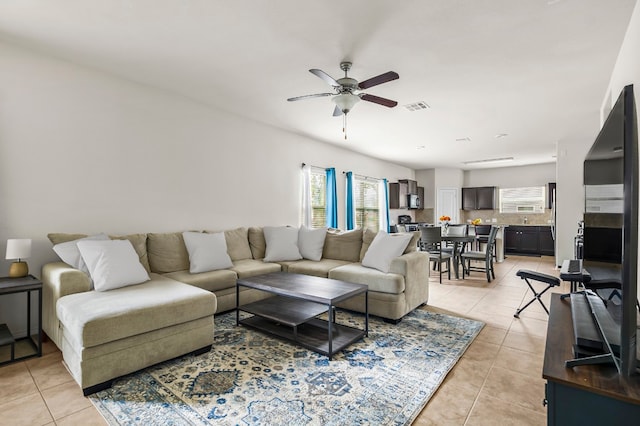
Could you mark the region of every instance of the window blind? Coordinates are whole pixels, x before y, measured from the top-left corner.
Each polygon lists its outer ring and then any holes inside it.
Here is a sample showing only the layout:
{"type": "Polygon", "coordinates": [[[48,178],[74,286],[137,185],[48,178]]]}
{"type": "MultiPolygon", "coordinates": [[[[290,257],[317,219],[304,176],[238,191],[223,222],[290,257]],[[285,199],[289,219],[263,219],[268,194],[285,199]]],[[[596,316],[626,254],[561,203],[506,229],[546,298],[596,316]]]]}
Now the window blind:
{"type": "Polygon", "coordinates": [[[326,175],[324,169],[317,168],[313,167],[310,172],[311,200],[311,226],[314,228],[322,228],[326,226],[326,175]]]}
{"type": "Polygon", "coordinates": [[[544,213],[546,203],[545,192],[545,186],[538,186],[534,187],[502,188],[499,189],[500,199],[500,213],[544,213]]]}
{"type": "Polygon", "coordinates": [[[379,229],[380,223],[379,198],[381,196],[379,192],[379,180],[376,179],[354,176],[354,198],[356,214],[356,227],[379,229]]]}

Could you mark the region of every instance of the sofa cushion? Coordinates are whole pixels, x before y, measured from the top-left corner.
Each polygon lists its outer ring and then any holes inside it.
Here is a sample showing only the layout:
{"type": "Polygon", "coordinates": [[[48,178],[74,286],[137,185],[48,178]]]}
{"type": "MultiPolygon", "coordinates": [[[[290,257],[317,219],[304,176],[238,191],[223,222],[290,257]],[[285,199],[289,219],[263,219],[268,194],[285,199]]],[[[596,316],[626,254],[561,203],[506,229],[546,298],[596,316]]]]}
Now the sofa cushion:
{"type": "Polygon", "coordinates": [[[321,277],[327,278],[330,270],[343,265],[351,263],[346,261],[331,259],[323,259],[319,261],[303,260],[292,262],[287,265],[287,272],[292,273],[296,273],[321,277]]]}
{"type": "Polygon", "coordinates": [[[393,259],[402,255],[412,237],[410,234],[402,233],[389,234],[384,231],[380,231],[374,239],[361,262],[363,266],[374,268],[386,273],[389,272],[391,263],[393,259]]]}
{"type": "Polygon", "coordinates": [[[418,251],[418,241],[420,240],[421,236],[421,232],[419,231],[412,231],[412,237],[404,252],[404,254],[405,254],[418,251]]]}
{"type": "Polygon", "coordinates": [[[46,235],[53,245],[55,245],[84,238],[85,238],[89,235],[85,234],[54,233],[50,233],[46,235]]]}
{"type": "Polygon", "coordinates": [[[92,240],[107,240],[110,238],[105,234],[98,234],[96,235],[81,237],[80,239],[63,242],[54,245],[53,248],[54,252],[58,255],[61,260],[70,266],[83,272],[88,274],[89,272],[85,262],[82,257],[77,244],[79,241],[92,240]]]}
{"type": "Polygon", "coordinates": [[[249,245],[248,234],[248,230],[249,229],[242,227],[231,230],[224,231],[227,247],[227,251],[232,261],[247,259],[252,259],[252,253],[249,245]]]}
{"type": "Polygon", "coordinates": [[[261,260],[247,259],[233,261],[234,266],[230,269],[238,274],[238,278],[244,278],[274,272],[281,272],[281,266],[277,263],[268,263],[261,260]]]}
{"type": "MultiPolygon", "coordinates": [[[[373,269],[365,267],[358,263],[352,263],[330,270],[328,278],[350,282],[364,284],[368,285],[368,290],[385,293],[396,294],[404,293],[405,287],[405,281],[403,275],[392,273],[386,273],[373,269]]],[[[426,282],[424,285],[428,285],[426,282]]]]}
{"type": "Polygon", "coordinates": [[[220,290],[234,287],[238,276],[235,272],[229,269],[217,270],[193,274],[186,270],[168,273],[163,276],[204,289],[210,291],[218,291],[220,290]]]}
{"type": "Polygon", "coordinates": [[[83,292],[61,297],[57,303],[57,315],[64,328],[65,338],[78,347],[91,347],[170,326],[213,315],[216,309],[216,298],[213,293],[152,273],[152,280],[142,284],[121,288],[106,292],[83,292]]]}
{"type": "MultiPolygon", "coordinates": [[[[146,234],[128,234],[130,235],[117,236],[109,235],[109,239],[128,239],[132,244],[140,259],[140,262],[149,274],[151,271],[149,264],[146,243],[147,238],[146,234]]],[[[58,244],[64,243],[88,237],[86,234],[51,233],[50,233],[47,236],[54,246],[58,244]]],[[[104,235],[103,233],[98,235],[104,235]]]]}
{"type": "Polygon", "coordinates": [[[299,232],[298,228],[286,226],[278,227],[272,227],[268,226],[263,228],[266,244],[266,251],[264,261],[267,262],[288,261],[302,259],[298,246],[298,238],[299,232]]]}
{"type": "Polygon", "coordinates": [[[250,247],[252,253],[253,259],[262,259],[265,257],[266,247],[266,241],[264,237],[264,233],[262,227],[250,227],[248,231],[248,236],[250,247]]]}
{"type": "Polygon", "coordinates": [[[148,258],[147,247],[147,235],[143,233],[137,234],[131,234],[119,236],[113,235],[108,236],[113,240],[123,240],[125,239],[130,241],[139,257],[140,262],[148,273],[152,272],[151,271],[148,258]]]}
{"type": "Polygon", "coordinates": [[[301,226],[298,232],[298,247],[301,255],[304,259],[308,259],[313,261],[317,261],[321,260],[327,231],[327,228],[319,228],[315,229],[304,226],[301,226]]]}
{"type": "MultiPolygon", "coordinates": [[[[360,254],[360,262],[361,262],[375,236],[377,235],[378,231],[370,228],[366,228],[363,233],[363,242],[360,254]]],[[[416,252],[418,247],[418,242],[421,236],[420,231],[411,231],[412,237],[403,253],[406,254],[412,252],[416,252]]]]}
{"type": "Polygon", "coordinates": [[[106,291],[140,283],[150,280],[149,275],[142,265],[130,241],[126,240],[84,240],[78,241],[77,246],[85,262],[90,275],[94,283],[95,291],[106,291]]]}
{"type": "Polygon", "coordinates": [[[147,236],[147,248],[149,263],[152,272],[161,273],[175,272],[189,269],[189,259],[187,250],[181,232],[175,232],[171,233],[149,233],[147,236]]]}
{"type": "Polygon", "coordinates": [[[363,242],[360,253],[359,261],[361,262],[372,241],[373,241],[378,231],[371,228],[367,228],[363,230],[363,242]]]}
{"type": "Polygon", "coordinates": [[[352,262],[358,262],[362,245],[362,229],[355,230],[343,232],[331,230],[327,232],[322,257],[327,259],[342,260],[352,262]]]}
{"type": "Polygon", "coordinates": [[[189,273],[198,273],[229,268],[233,266],[232,262],[227,252],[226,240],[223,233],[215,233],[183,232],[183,238],[188,251],[190,264],[189,273]]]}

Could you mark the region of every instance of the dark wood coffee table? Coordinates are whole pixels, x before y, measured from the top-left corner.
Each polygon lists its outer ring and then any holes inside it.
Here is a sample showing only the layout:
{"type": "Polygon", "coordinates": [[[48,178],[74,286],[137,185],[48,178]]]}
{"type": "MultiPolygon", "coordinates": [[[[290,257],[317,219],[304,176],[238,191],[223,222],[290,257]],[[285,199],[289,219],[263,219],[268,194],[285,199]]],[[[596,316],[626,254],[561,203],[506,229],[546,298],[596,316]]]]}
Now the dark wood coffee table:
{"type": "Polygon", "coordinates": [[[305,275],[277,272],[236,280],[236,325],[241,324],[294,342],[313,351],[326,355],[331,359],[333,355],[368,334],[368,286],[331,279],[305,275]],[[364,330],[336,323],[335,316],[335,304],[360,294],[365,295],[365,309],[364,330]],[[240,286],[263,291],[275,295],[266,299],[246,304],[240,304],[240,286]],[[240,320],[240,310],[254,315],[240,320]],[[328,321],[317,317],[325,312],[328,316],[328,321]]]}

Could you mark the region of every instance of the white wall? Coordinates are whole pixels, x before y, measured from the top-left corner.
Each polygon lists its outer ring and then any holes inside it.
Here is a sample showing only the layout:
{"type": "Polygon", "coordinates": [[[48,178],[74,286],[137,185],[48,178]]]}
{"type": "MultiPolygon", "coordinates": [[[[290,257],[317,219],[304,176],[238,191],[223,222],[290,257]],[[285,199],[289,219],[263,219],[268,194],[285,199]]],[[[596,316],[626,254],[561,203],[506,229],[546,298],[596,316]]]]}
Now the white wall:
{"type": "MultiPolygon", "coordinates": [[[[301,162],[324,167],[335,167],[339,175],[339,222],[344,227],[344,183],[341,172],[351,170],[358,174],[395,180],[414,177],[414,170],[361,155],[231,115],[182,97],[8,45],[0,43],[0,248],[8,238],[33,238],[33,256],[28,260],[31,272],[39,276],[42,263],[57,259],[46,236],[48,232],[112,233],[157,232],[193,229],[227,229],[237,226],[299,224],[300,170],[301,162]]],[[[23,310],[8,297],[0,299],[0,323],[8,321],[11,330],[24,326],[17,321],[23,310]]],[[[0,266],[5,276],[10,262],[3,260],[0,266]]]]}
{"type": "MultiPolygon", "coordinates": [[[[633,84],[637,114],[640,109],[640,55],[637,54],[640,50],[640,2],[636,4],[633,13],[610,80],[609,87],[603,98],[602,113],[602,121],[617,99],[623,87],[629,84],[633,84]]],[[[638,288],[638,296],[640,299],[640,285],[638,288]]],[[[640,119],[638,122],[640,131],[640,119]]]]}
{"type": "Polygon", "coordinates": [[[556,164],[553,163],[531,165],[469,170],[464,172],[464,187],[493,186],[506,188],[511,187],[521,187],[547,185],[547,183],[556,181],[556,164]]]}
{"type": "Polygon", "coordinates": [[[424,170],[419,170],[415,172],[415,178],[418,183],[418,186],[424,187],[424,197],[423,204],[424,208],[435,208],[436,197],[435,192],[435,169],[428,169],[424,170]]]}
{"type": "MultiPolygon", "coordinates": [[[[556,200],[556,264],[560,266],[564,259],[574,259],[574,241],[578,228],[578,221],[583,219],[584,206],[583,163],[585,157],[594,140],[583,141],[563,140],[557,143],[557,158],[556,169],[557,177],[556,200]]],[[[594,139],[597,132],[597,122],[584,124],[593,128],[594,139]]]]}

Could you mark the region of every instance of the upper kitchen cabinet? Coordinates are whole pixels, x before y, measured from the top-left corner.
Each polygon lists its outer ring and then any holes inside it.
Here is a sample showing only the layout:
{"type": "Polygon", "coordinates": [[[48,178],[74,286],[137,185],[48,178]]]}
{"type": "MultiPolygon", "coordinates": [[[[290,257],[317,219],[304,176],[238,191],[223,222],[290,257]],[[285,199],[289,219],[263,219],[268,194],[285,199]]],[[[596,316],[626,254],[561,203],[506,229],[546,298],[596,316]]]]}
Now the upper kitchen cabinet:
{"type": "Polygon", "coordinates": [[[424,188],[417,186],[417,182],[413,180],[400,180],[396,183],[389,183],[389,209],[423,209],[424,188]],[[417,196],[419,201],[418,207],[413,207],[409,205],[409,195],[417,196]]]}
{"type": "Polygon", "coordinates": [[[416,208],[419,210],[424,210],[425,201],[424,196],[424,187],[419,187],[421,186],[417,187],[419,203],[419,206],[416,208]]]}
{"type": "Polygon", "coordinates": [[[398,180],[399,184],[406,186],[407,192],[405,193],[410,194],[417,195],[418,193],[418,188],[417,181],[406,179],[408,180],[398,180]]]}
{"type": "Polygon", "coordinates": [[[463,210],[491,210],[495,209],[495,187],[469,187],[467,188],[462,188],[462,206],[463,210]]]}

